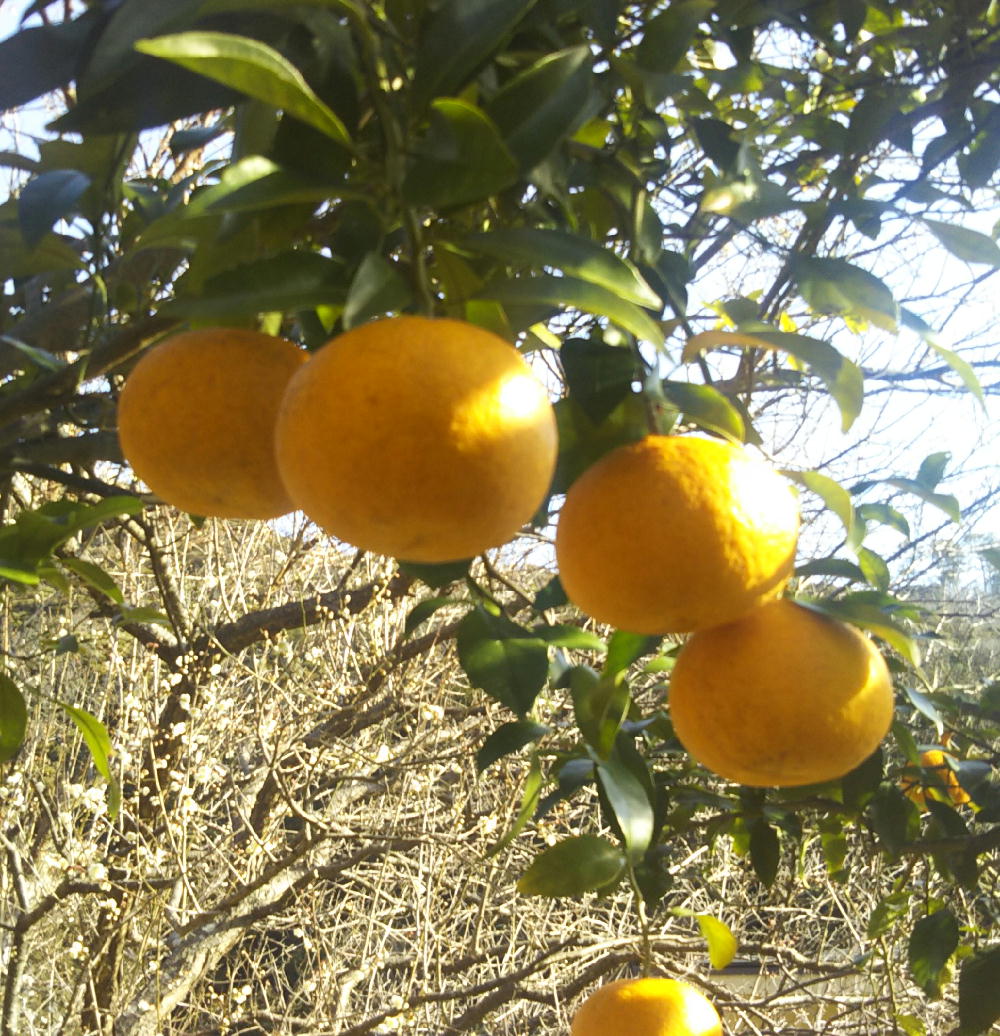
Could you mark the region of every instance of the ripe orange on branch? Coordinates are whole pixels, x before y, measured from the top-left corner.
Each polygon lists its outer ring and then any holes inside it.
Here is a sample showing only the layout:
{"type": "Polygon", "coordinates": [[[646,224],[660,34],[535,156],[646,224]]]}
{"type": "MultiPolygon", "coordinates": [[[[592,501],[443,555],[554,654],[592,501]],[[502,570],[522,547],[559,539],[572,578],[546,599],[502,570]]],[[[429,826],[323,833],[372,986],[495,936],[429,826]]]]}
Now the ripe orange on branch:
{"type": "Polygon", "coordinates": [[[720,1017],[711,1002],[692,985],[678,980],[655,977],[624,979],[602,986],[585,1001],[573,1018],[570,1036],[722,1036],[723,1031],[720,1017]]]}
{"type": "Polygon", "coordinates": [[[164,501],[193,514],[227,518],[270,519],[293,509],[279,474],[274,453],[274,424],[282,394],[293,373],[303,365],[308,355],[289,341],[250,330],[234,328],[214,328],[177,333],[151,349],[137,362],[119,398],[118,429],[122,453],[138,477],[164,501]]]}
{"type": "Polygon", "coordinates": [[[961,785],[955,772],[948,763],[943,751],[938,749],[928,749],[921,754],[921,767],[929,772],[929,779],[924,783],[915,775],[905,774],[901,783],[901,790],[923,811],[927,810],[928,789],[932,789],[943,798],[947,796],[954,805],[964,805],[970,803],[972,799],[961,785]]]}
{"type": "Polygon", "coordinates": [[[723,778],[754,786],[791,786],[825,782],[842,776],[867,759],[888,731],[894,714],[891,676],[876,646],[857,629],[784,599],[765,604],[739,620],[695,633],[679,652],[671,677],[669,695],[670,715],[678,738],[694,758],[723,778]]]}
{"type": "Polygon", "coordinates": [[[709,438],[650,436],[612,451],[588,469],[570,488],[559,519],[556,546],[561,581],[570,600],[593,618],[635,633],[688,632],[734,619],[779,593],[792,574],[799,522],[798,499],[789,482],[744,448],[709,438]]]}
{"type": "Polygon", "coordinates": [[[458,320],[404,316],[377,320],[355,328],[329,341],[291,381],[278,417],[276,443],[281,474],[295,504],[325,530],[353,546],[417,562],[441,562],[471,557],[513,538],[540,506],[553,476],[557,446],[556,417],[543,385],[513,346],[487,330],[458,320]]]}

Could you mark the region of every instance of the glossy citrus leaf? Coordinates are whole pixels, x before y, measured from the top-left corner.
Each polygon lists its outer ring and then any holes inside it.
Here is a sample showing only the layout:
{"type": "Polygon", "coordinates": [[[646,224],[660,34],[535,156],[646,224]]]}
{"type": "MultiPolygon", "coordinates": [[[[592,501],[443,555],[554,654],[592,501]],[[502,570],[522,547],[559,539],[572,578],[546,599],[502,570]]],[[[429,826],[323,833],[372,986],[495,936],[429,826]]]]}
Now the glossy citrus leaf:
{"type": "Polygon", "coordinates": [[[660,300],[633,264],[597,243],[581,236],[550,228],[509,227],[473,235],[463,239],[460,245],[472,251],[492,256],[512,265],[536,269],[555,268],[607,289],[628,301],[641,306],[660,308],[660,300]]]}
{"type": "Polygon", "coordinates": [[[550,728],[546,725],[526,720],[505,723],[490,734],[477,753],[476,758],[476,771],[481,773],[498,760],[506,756],[517,752],[550,732],[550,728]]]}
{"type": "Polygon", "coordinates": [[[447,0],[436,6],[424,25],[417,54],[413,89],[417,104],[425,104],[437,95],[458,93],[471,75],[505,40],[520,20],[534,4],[535,0],[447,0]]]}
{"type": "Polygon", "coordinates": [[[936,999],[941,995],[943,985],[947,978],[947,965],[959,944],[959,929],[957,921],[949,909],[943,908],[924,917],[915,924],[908,943],[908,958],[910,970],[916,984],[930,997],[936,999]]]}
{"type": "Polygon", "coordinates": [[[522,716],[526,714],[547,680],[549,668],[547,644],[535,636],[507,621],[491,615],[478,605],[460,623],[456,641],[459,659],[471,683],[522,716]]]}
{"type": "Polygon", "coordinates": [[[848,315],[868,321],[885,330],[895,331],[900,318],[899,308],[889,288],[878,278],[867,271],[840,258],[797,256],[793,264],[793,272],[800,292],[812,309],[818,313],[848,315]]]}
{"type": "Polygon", "coordinates": [[[117,814],[120,797],[120,791],[117,781],[110,768],[111,743],[106,727],[91,713],[63,702],[58,703],[76,725],[89,749],[96,769],[107,782],[109,787],[109,815],[113,820],[117,814]]]}
{"type": "Polygon", "coordinates": [[[276,50],[261,41],[228,33],[201,31],[190,31],[141,40],[135,44],[135,49],[144,54],[170,61],[283,111],[312,126],[331,139],[345,146],[350,144],[349,134],[337,114],[317,96],[297,68],[276,50]]]}
{"type": "Polygon", "coordinates": [[[584,835],[565,839],[539,854],[518,881],[517,889],[521,894],[553,897],[582,895],[587,892],[606,888],[617,880],[624,871],[626,860],[620,849],[604,838],[592,835],[584,835]]]}
{"type": "Polygon", "coordinates": [[[78,558],[66,558],[61,560],[61,564],[77,575],[88,585],[117,604],[122,604],[124,600],[122,593],[114,579],[105,571],[96,565],[78,558]]]}
{"type": "Polygon", "coordinates": [[[497,93],[489,104],[489,112],[499,128],[506,144],[522,171],[531,170],[553,150],[561,140],[572,135],[591,115],[596,114],[596,95],[593,89],[593,56],[588,46],[579,46],[548,54],[533,65],[516,76],[497,93]]]}
{"type": "Polygon", "coordinates": [[[924,222],[947,251],[968,263],[988,265],[994,267],[1000,266],[1000,249],[994,239],[983,233],[961,226],[925,218],[924,222]]]}
{"type": "Polygon", "coordinates": [[[499,192],[515,182],[517,172],[515,163],[497,128],[488,115],[471,102],[456,98],[439,98],[432,103],[430,127],[427,136],[415,146],[416,158],[404,180],[403,194],[414,205],[445,208],[481,200],[499,192]]]}
{"type": "Polygon", "coordinates": [[[18,219],[24,239],[29,248],[35,248],[59,220],[66,218],[75,212],[79,202],[90,186],[91,179],[81,171],[66,169],[56,169],[43,172],[28,181],[18,197],[18,219]]]}
{"type": "Polygon", "coordinates": [[[663,344],[664,336],[661,327],[645,310],[623,299],[615,293],[599,285],[571,276],[536,275],[511,278],[498,278],[490,281],[479,294],[482,298],[493,299],[505,305],[521,305],[544,304],[558,306],[606,317],[642,340],[658,345],[663,344]]]}
{"type": "Polygon", "coordinates": [[[633,384],[637,377],[637,360],[631,350],[587,339],[571,338],[561,344],[560,355],[568,389],[574,401],[592,422],[599,424],[613,412],[633,391],[633,384]]]}
{"type": "Polygon", "coordinates": [[[989,1031],[1000,1016],[1000,945],[988,948],[963,961],[959,977],[959,1019],[961,1036],[978,1036],[989,1031]]]}
{"type": "Polygon", "coordinates": [[[4,673],[0,673],[0,763],[9,761],[16,755],[24,741],[27,725],[27,707],[22,693],[12,679],[4,673]]]}
{"type": "Polygon", "coordinates": [[[780,843],[777,831],[762,818],[758,818],[751,824],[749,846],[750,859],[755,874],[765,886],[770,887],[775,882],[780,861],[780,843]]]}
{"type": "Polygon", "coordinates": [[[654,827],[654,813],[647,788],[618,753],[613,752],[603,759],[595,757],[598,780],[620,828],[626,848],[633,859],[641,857],[651,843],[654,827]]]}
{"type": "Polygon", "coordinates": [[[742,415],[724,395],[711,386],[667,380],[662,383],[662,391],[667,400],[687,418],[704,428],[722,435],[734,441],[744,442],[746,428],[742,415]]]}
{"type": "Polygon", "coordinates": [[[705,351],[721,348],[749,348],[786,352],[803,363],[822,380],[841,412],[842,430],[847,432],[861,411],[864,396],[863,377],[860,368],[825,341],[796,333],[771,331],[764,329],[751,332],[715,330],[697,333],[689,338],[683,352],[684,362],[690,362],[705,351]]]}

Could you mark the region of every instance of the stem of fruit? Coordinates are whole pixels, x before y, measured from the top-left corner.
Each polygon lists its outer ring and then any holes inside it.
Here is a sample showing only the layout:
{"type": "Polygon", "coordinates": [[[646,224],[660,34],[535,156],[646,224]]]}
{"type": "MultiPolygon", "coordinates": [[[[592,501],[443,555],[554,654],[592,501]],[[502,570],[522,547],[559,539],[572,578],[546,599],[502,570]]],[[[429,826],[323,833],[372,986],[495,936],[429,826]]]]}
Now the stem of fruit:
{"type": "Polygon", "coordinates": [[[650,930],[651,926],[650,920],[646,907],[646,903],[637,879],[632,861],[628,860],[628,872],[629,882],[633,891],[633,900],[640,929],[640,936],[639,953],[642,977],[649,977],[653,971],[653,962],[650,930]]]}

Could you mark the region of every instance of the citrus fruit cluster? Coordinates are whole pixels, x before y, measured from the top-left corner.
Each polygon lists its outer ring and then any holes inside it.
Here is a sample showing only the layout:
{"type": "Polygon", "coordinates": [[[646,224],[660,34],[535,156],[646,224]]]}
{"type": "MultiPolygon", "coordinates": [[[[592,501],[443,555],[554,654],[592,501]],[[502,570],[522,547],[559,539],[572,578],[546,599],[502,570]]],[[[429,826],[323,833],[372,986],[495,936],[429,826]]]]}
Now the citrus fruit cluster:
{"type": "Polygon", "coordinates": [[[464,559],[509,541],[532,516],[548,491],[555,465],[557,436],[554,413],[544,386],[513,347],[492,333],[461,321],[405,316],[371,322],[334,338],[310,357],[291,342],[255,332],[220,327],[181,333],[156,346],[138,361],[120,396],[118,419],[122,452],[138,476],[163,500],[195,514],[231,518],[274,518],[298,508],[334,536],[357,547],[421,563],[464,559]]]}
{"type": "Polygon", "coordinates": [[[678,738],[693,757],[720,776],[751,786],[788,786],[824,782],[842,776],[870,756],[889,729],[893,708],[891,679],[878,649],[858,630],[779,596],[793,573],[799,521],[798,502],[790,483],[743,447],[698,437],[651,436],[606,454],[570,487],[560,518],[556,542],[560,576],[569,598],[592,617],[635,633],[693,633],[676,658],[669,693],[671,719],[678,738]]]}
{"type": "MultiPolygon", "coordinates": [[[[495,334],[459,320],[401,316],[369,322],[334,338],[311,356],[288,341],[251,331],[217,328],[176,334],[140,359],[119,397],[119,431],[123,453],[138,476],[166,501],[198,515],[270,519],[298,508],[339,540],[416,563],[465,559],[511,540],[536,511],[550,489],[557,453],[556,421],[546,389],[515,349],[495,334]]],[[[570,601],[598,620],[638,634],[692,633],[676,661],[669,702],[677,736],[695,758],[723,777],[749,784],[778,786],[820,782],[841,776],[864,760],[886,734],[892,715],[891,680],[878,650],[858,631],[779,597],[793,572],[799,524],[798,498],[787,481],[744,447],[701,437],[652,435],[606,454],[571,485],[559,518],[556,547],[560,576],[570,601]]]]}

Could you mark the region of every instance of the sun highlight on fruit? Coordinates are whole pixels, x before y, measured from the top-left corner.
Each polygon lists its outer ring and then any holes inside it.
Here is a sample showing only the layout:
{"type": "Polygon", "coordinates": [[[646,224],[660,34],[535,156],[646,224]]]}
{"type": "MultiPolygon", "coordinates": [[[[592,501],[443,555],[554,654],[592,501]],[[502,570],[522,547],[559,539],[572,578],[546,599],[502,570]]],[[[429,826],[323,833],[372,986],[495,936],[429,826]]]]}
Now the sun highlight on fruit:
{"type": "Polygon", "coordinates": [[[571,1036],[722,1036],[723,1032],[720,1016],[710,1001],[692,985],[682,981],[657,977],[626,979],[610,983],[600,988],[587,999],[574,1016],[571,1027],[571,1036]]]}
{"type": "Polygon", "coordinates": [[[649,634],[691,631],[733,620],[779,593],[792,574],[799,523],[798,497],[788,481],[746,449],[719,440],[674,436],[652,436],[614,450],[592,465],[570,488],[559,518],[556,546],[561,582],[570,600],[593,618],[631,632],[649,634]]]}
{"type": "Polygon", "coordinates": [[[273,435],[280,400],[293,373],[305,363],[307,354],[289,341],[251,330],[222,327],[181,332],[152,347],[136,364],[121,393],[118,406],[118,432],[123,455],[138,477],[162,500],[192,514],[225,518],[266,519],[277,517],[293,509],[276,464],[273,435]]]}
{"type": "Polygon", "coordinates": [[[547,493],[554,470],[557,446],[555,415],[543,385],[513,346],[487,330],[458,320],[403,316],[372,321],[336,337],[319,350],[290,383],[279,414],[276,437],[278,460],[284,482],[295,504],[327,532],[356,547],[416,562],[440,562],[468,558],[511,540],[536,511],[547,493]]]}
{"type": "Polygon", "coordinates": [[[859,630],[783,598],[763,605],[739,620],[695,633],[680,651],[671,675],[669,695],[670,715],[677,737],[692,756],[719,776],[751,786],[791,786],[825,782],[843,776],[872,754],[889,729],[894,712],[891,676],[877,647],[859,630]]]}

